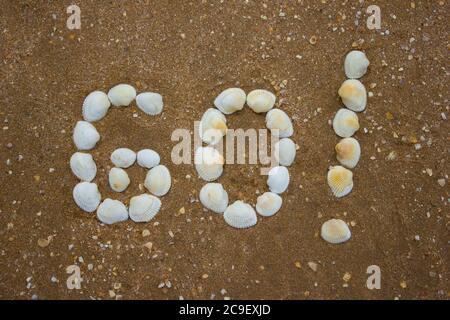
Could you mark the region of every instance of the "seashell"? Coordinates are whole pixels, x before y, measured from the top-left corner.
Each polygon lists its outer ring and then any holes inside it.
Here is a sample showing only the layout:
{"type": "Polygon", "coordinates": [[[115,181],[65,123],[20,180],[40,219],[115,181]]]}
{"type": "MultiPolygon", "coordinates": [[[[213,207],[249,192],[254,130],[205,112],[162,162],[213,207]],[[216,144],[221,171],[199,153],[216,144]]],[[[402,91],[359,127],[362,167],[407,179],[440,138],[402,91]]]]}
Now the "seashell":
{"type": "Polygon", "coordinates": [[[238,88],[228,88],[220,93],[215,99],[214,104],[222,113],[227,114],[231,114],[237,111],[242,110],[246,101],[246,94],[242,89],[238,88]]]}
{"type": "MultiPolygon", "coordinates": [[[[293,133],[293,126],[291,120],[287,114],[283,111],[279,109],[272,109],[267,113],[266,118],[266,125],[269,130],[279,129],[278,136],[281,138],[285,138],[290,137],[293,133]]],[[[275,135],[275,132],[272,132],[272,135],[275,135]]]]}
{"type": "Polygon", "coordinates": [[[359,122],[358,117],[355,112],[344,108],[340,108],[336,114],[333,120],[333,128],[336,134],[341,137],[345,138],[350,137],[359,129],[359,122]]]}
{"type": "Polygon", "coordinates": [[[203,115],[199,127],[199,131],[200,137],[205,143],[214,145],[220,141],[227,131],[226,119],[223,113],[213,108],[209,108],[203,115]]]}
{"type": "Polygon", "coordinates": [[[269,187],[270,191],[279,194],[283,193],[288,187],[290,180],[289,173],[287,168],[282,166],[276,166],[278,167],[274,167],[269,171],[268,175],[267,184],[269,187]]]}
{"type": "Polygon", "coordinates": [[[93,180],[96,176],[97,168],[95,163],[91,154],[86,153],[76,152],[71,156],[70,161],[70,165],[71,169],[75,176],[79,178],[80,180],[89,182],[93,180]]]}
{"type": "Polygon", "coordinates": [[[142,195],[132,197],[130,200],[129,211],[129,215],[132,220],[136,222],[147,222],[154,218],[159,211],[161,207],[161,203],[160,199],[152,195],[146,194],[140,194],[142,195]]]}
{"type": "Polygon", "coordinates": [[[343,220],[339,219],[331,219],[322,224],[321,230],[321,237],[326,241],[333,244],[337,244],[345,242],[351,238],[351,232],[347,224],[343,220]]]}
{"type": "Polygon", "coordinates": [[[161,95],[157,93],[150,92],[147,92],[137,95],[136,99],[136,103],[139,108],[145,113],[149,115],[157,115],[161,113],[163,109],[163,99],[161,95]]]}
{"type": "Polygon", "coordinates": [[[148,171],[144,184],[147,189],[153,194],[157,196],[162,196],[166,194],[170,190],[171,184],[171,176],[169,171],[167,167],[163,165],[158,165],[148,171]]]}
{"type": "Polygon", "coordinates": [[[277,213],[280,209],[282,205],[282,199],[278,194],[271,192],[266,192],[257,198],[256,211],[261,215],[267,217],[272,216],[277,213]]]}
{"type": "Polygon", "coordinates": [[[109,182],[111,189],[112,189],[117,192],[122,192],[129,186],[130,182],[130,180],[126,171],[120,168],[115,167],[110,170],[109,175],[109,182]]]}
{"type": "Polygon", "coordinates": [[[100,91],[94,91],[89,94],[84,100],[82,108],[82,113],[84,120],[90,122],[97,121],[103,118],[106,114],[111,104],[107,96],[104,92],[100,91]]]}
{"type": "Polygon", "coordinates": [[[367,99],[367,95],[366,90],[363,84],[359,80],[351,79],[344,81],[344,82],[339,89],[338,93],[346,107],[356,112],[362,112],[366,107],[367,99]]]}
{"type": "Polygon", "coordinates": [[[136,97],[136,92],[135,88],[130,85],[126,84],[118,84],[109,90],[108,95],[108,97],[110,101],[113,105],[117,107],[124,106],[128,106],[136,97]]]}
{"type": "Polygon", "coordinates": [[[126,148],[119,148],[112,152],[110,159],[116,167],[123,168],[127,168],[134,164],[134,163],[136,159],[136,153],[130,149],[126,148]]]}
{"type": "Polygon", "coordinates": [[[227,224],[235,228],[241,229],[246,228],[253,226],[257,223],[257,216],[255,211],[252,206],[242,201],[238,200],[229,206],[225,211],[223,216],[227,224]]]}
{"type": "Polygon", "coordinates": [[[332,191],[335,196],[339,198],[344,196],[350,193],[353,187],[353,173],[349,170],[341,166],[335,166],[330,168],[327,175],[327,180],[328,184],[332,191]]]}
{"type": "Polygon", "coordinates": [[[204,207],[214,212],[219,213],[223,213],[226,209],[228,205],[228,195],[226,191],[220,183],[206,183],[200,191],[199,196],[200,201],[204,207]]]}
{"type": "Polygon", "coordinates": [[[96,143],[100,140],[100,136],[98,132],[94,126],[90,123],[85,121],[78,121],[75,126],[73,134],[73,139],[76,146],[79,150],[89,150],[95,147],[96,143]]]}
{"type": "Polygon", "coordinates": [[[73,192],[73,197],[75,202],[83,211],[88,212],[94,212],[100,204],[101,199],[101,195],[96,184],[88,182],[80,182],[74,187],[73,192]]]}
{"type": "Polygon", "coordinates": [[[258,89],[250,92],[247,96],[247,101],[246,99],[247,104],[253,111],[257,113],[261,113],[266,112],[273,108],[274,104],[275,106],[276,96],[271,92],[266,90],[258,89]]]}
{"type": "Polygon", "coordinates": [[[289,166],[294,162],[296,154],[296,147],[295,143],[290,139],[288,138],[284,138],[280,140],[275,144],[275,157],[281,166],[289,166]]]}
{"type": "Polygon", "coordinates": [[[365,74],[370,63],[365,54],[365,53],[357,50],[353,50],[346,55],[344,65],[345,73],[348,78],[353,79],[357,79],[361,78],[365,74]]]}
{"type": "Polygon", "coordinates": [[[149,149],[142,149],[144,150],[140,150],[137,154],[137,163],[142,167],[150,169],[160,164],[160,157],[158,153],[153,150],[149,149]]]}
{"type": "Polygon", "coordinates": [[[102,223],[109,224],[113,224],[119,222],[124,221],[128,219],[128,212],[126,206],[122,202],[118,200],[114,200],[107,198],[100,204],[97,210],[97,217],[102,223]]]}
{"type": "Polygon", "coordinates": [[[208,182],[213,181],[219,178],[223,172],[224,159],[223,158],[219,151],[212,147],[199,147],[196,151],[194,157],[194,161],[196,170],[200,177],[204,180],[208,182]]]}
{"type": "Polygon", "coordinates": [[[335,147],[337,159],[343,166],[350,168],[354,168],[357,164],[360,158],[361,150],[359,142],[355,139],[350,137],[351,138],[345,138],[341,139],[339,143],[335,147]]]}

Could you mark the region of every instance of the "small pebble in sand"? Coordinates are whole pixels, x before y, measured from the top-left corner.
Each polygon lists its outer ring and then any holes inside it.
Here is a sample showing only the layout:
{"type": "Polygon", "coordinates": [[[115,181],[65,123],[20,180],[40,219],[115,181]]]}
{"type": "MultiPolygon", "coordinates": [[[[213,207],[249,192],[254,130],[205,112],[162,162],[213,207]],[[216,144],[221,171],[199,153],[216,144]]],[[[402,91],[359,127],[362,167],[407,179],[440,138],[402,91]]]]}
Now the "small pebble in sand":
{"type": "Polygon", "coordinates": [[[40,247],[44,248],[48,246],[50,242],[51,241],[47,238],[48,239],[38,239],[38,241],[37,242],[40,247]]]}
{"type": "Polygon", "coordinates": [[[149,236],[150,235],[150,231],[148,229],[144,229],[142,232],[142,236],[145,237],[149,236]]]}
{"type": "Polygon", "coordinates": [[[440,186],[443,187],[445,186],[446,180],[442,178],[440,179],[437,180],[437,181],[440,186]]]}
{"type": "Polygon", "coordinates": [[[317,271],[317,267],[318,267],[317,263],[313,262],[308,262],[308,264],[309,268],[315,272],[317,271]]]}

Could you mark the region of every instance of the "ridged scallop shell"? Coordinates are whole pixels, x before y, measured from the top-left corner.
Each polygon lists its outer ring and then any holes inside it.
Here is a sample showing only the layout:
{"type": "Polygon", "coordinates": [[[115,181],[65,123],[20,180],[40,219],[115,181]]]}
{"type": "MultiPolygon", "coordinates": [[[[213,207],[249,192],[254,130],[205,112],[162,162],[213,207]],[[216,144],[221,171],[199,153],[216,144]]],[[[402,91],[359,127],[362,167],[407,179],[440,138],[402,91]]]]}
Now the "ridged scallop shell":
{"type": "Polygon", "coordinates": [[[145,113],[149,115],[157,115],[161,113],[163,109],[164,104],[163,103],[163,99],[161,95],[157,93],[151,92],[147,92],[137,95],[136,99],[136,103],[139,108],[145,113]]]}
{"type": "Polygon", "coordinates": [[[214,212],[219,213],[223,213],[226,209],[228,205],[228,195],[226,191],[220,183],[206,183],[200,191],[199,196],[200,201],[204,207],[214,212]]]}
{"type": "Polygon", "coordinates": [[[130,85],[126,84],[118,84],[109,90],[108,95],[108,97],[110,101],[113,105],[117,107],[124,106],[128,106],[136,97],[136,92],[135,88],[130,85]]]}
{"type": "Polygon", "coordinates": [[[130,180],[126,171],[120,168],[115,167],[110,170],[109,175],[109,182],[111,189],[117,192],[122,192],[129,186],[130,182],[130,180]]]}
{"type": "Polygon", "coordinates": [[[275,144],[275,157],[281,166],[289,166],[294,162],[296,154],[296,146],[294,142],[289,138],[284,138],[280,140],[275,144]]]}
{"type": "Polygon", "coordinates": [[[333,129],[337,135],[343,138],[351,137],[355,132],[359,130],[359,122],[358,117],[355,112],[344,108],[340,108],[336,114],[333,120],[333,129]]]}
{"type": "Polygon", "coordinates": [[[354,168],[357,164],[360,158],[361,150],[359,142],[355,139],[350,137],[351,138],[345,138],[341,139],[339,143],[335,147],[337,160],[344,166],[350,168],[354,168]]]}
{"type": "Polygon", "coordinates": [[[257,200],[256,207],[256,211],[261,215],[267,217],[273,216],[275,214],[279,211],[282,205],[282,199],[278,194],[271,192],[265,192],[265,193],[258,197],[257,200]]]}
{"type": "Polygon", "coordinates": [[[337,244],[345,242],[351,238],[351,232],[347,224],[343,220],[339,219],[331,219],[322,224],[321,230],[321,237],[326,241],[333,244],[337,244]]]}
{"type": "Polygon", "coordinates": [[[270,191],[279,194],[283,193],[288,188],[290,180],[289,173],[287,168],[283,166],[276,166],[278,167],[274,167],[269,171],[268,175],[267,184],[269,187],[270,191]]]}
{"type": "Polygon", "coordinates": [[[73,192],[73,197],[75,202],[83,211],[88,212],[94,212],[100,204],[101,199],[101,195],[96,184],[88,182],[80,182],[74,187],[73,192]]]}
{"type": "Polygon", "coordinates": [[[169,171],[167,167],[163,165],[158,165],[148,171],[144,184],[147,189],[153,194],[157,196],[162,196],[166,194],[170,190],[171,184],[171,176],[169,171]]]}
{"type": "Polygon", "coordinates": [[[101,119],[106,115],[108,110],[111,105],[107,95],[101,91],[94,91],[87,95],[83,103],[82,109],[82,113],[84,120],[90,122],[97,121],[101,119]]]}
{"type": "Polygon", "coordinates": [[[246,101],[246,94],[242,89],[238,88],[228,88],[220,93],[215,99],[214,104],[222,113],[226,114],[230,114],[243,109],[244,105],[246,101]]]}
{"type": "Polygon", "coordinates": [[[73,134],[73,140],[76,146],[80,150],[89,150],[95,147],[96,143],[100,140],[100,135],[96,129],[91,123],[84,121],[78,121],[75,126],[73,134]]]}
{"type": "Polygon", "coordinates": [[[362,112],[366,107],[367,99],[367,95],[366,90],[363,84],[358,80],[354,79],[350,79],[343,82],[338,92],[338,93],[346,107],[356,112],[362,112]]]}
{"type": "Polygon", "coordinates": [[[272,135],[275,135],[274,129],[278,129],[278,136],[281,138],[285,138],[290,137],[293,133],[293,126],[291,120],[287,114],[283,111],[279,109],[272,109],[267,113],[266,118],[266,125],[268,129],[272,131],[272,135]]]}
{"type": "Polygon", "coordinates": [[[196,170],[200,177],[204,180],[208,182],[213,181],[219,178],[223,172],[224,160],[220,152],[212,147],[199,147],[196,151],[194,157],[194,161],[196,170]]]}
{"type": "Polygon", "coordinates": [[[199,127],[199,133],[201,138],[203,142],[213,145],[219,142],[226,133],[227,131],[226,119],[223,113],[213,108],[209,108],[203,115],[199,127]]]}
{"type": "Polygon", "coordinates": [[[330,188],[332,192],[335,196],[339,198],[344,196],[350,193],[353,187],[353,173],[349,170],[341,166],[333,166],[328,172],[327,177],[327,181],[330,188]]]}
{"type": "Polygon", "coordinates": [[[255,211],[252,206],[242,201],[238,200],[229,206],[225,211],[223,216],[227,224],[235,228],[241,229],[246,228],[253,226],[257,223],[257,216],[255,211]]]}
{"type": "Polygon", "coordinates": [[[146,194],[140,194],[142,195],[132,197],[130,200],[129,211],[129,216],[133,221],[138,222],[147,222],[154,218],[159,211],[161,207],[161,203],[160,199],[152,195],[146,194]]]}
{"type": "Polygon", "coordinates": [[[137,162],[139,166],[150,169],[160,164],[160,158],[159,154],[155,151],[150,149],[142,149],[144,150],[140,150],[137,154],[137,162]]]}
{"type": "Polygon", "coordinates": [[[110,159],[115,166],[121,168],[127,168],[134,164],[136,160],[136,154],[133,150],[126,148],[118,148],[112,152],[110,159]]]}
{"type": "Polygon", "coordinates": [[[128,211],[126,207],[122,202],[118,200],[114,200],[107,198],[101,203],[97,209],[97,218],[103,223],[108,224],[112,224],[124,221],[128,219],[128,211]]]}
{"type": "Polygon", "coordinates": [[[344,67],[347,78],[352,79],[357,79],[361,78],[365,74],[370,63],[364,52],[362,52],[357,50],[353,50],[346,55],[344,63],[344,67]]]}
{"type": "Polygon", "coordinates": [[[247,101],[246,99],[247,104],[254,112],[259,113],[267,112],[274,107],[276,100],[276,96],[272,92],[265,90],[261,89],[257,89],[250,92],[247,96],[247,101]]]}
{"type": "Polygon", "coordinates": [[[96,175],[97,169],[95,162],[91,154],[76,152],[71,156],[70,161],[70,166],[72,171],[76,177],[82,181],[90,182],[94,179],[96,175]]]}

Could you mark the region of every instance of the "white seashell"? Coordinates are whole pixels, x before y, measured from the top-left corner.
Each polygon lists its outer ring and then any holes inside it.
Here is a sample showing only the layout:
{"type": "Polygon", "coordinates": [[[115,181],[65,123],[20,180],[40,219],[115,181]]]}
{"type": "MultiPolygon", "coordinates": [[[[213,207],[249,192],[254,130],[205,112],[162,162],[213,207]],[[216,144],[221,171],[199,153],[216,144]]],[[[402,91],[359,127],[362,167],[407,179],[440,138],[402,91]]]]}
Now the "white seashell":
{"type": "Polygon", "coordinates": [[[196,151],[194,157],[194,161],[196,170],[200,177],[204,180],[208,182],[213,181],[219,178],[223,172],[224,159],[223,158],[219,151],[212,147],[199,147],[196,151]]]}
{"type": "Polygon", "coordinates": [[[96,176],[97,168],[95,163],[91,154],[76,152],[71,157],[70,161],[70,165],[71,169],[75,176],[77,176],[80,180],[89,182],[93,180],[96,176]]]}
{"type": "Polygon", "coordinates": [[[363,84],[359,80],[351,79],[344,81],[344,82],[339,89],[338,93],[346,107],[356,112],[362,112],[366,107],[367,99],[367,95],[366,90],[363,84]]]}
{"type": "Polygon", "coordinates": [[[346,77],[352,79],[357,79],[361,78],[365,74],[370,63],[365,54],[365,53],[357,50],[353,50],[347,54],[345,59],[344,66],[346,77]]]}
{"type": "Polygon", "coordinates": [[[272,216],[277,213],[280,209],[282,205],[282,199],[278,194],[271,192],[266,192],[257,198],[256,211],[261,215],[267,217],[272,216]]]}
{"type": "Polygon", "coordinates": [[[83,103],[82,109],[82,113],[84,120],[90,122],[97,121],[103,118],[106,114],[110,106],[110,102],[107,95],[101,91],[94,91],[89,94],[85,99],[83,103]]]}
{"type": "Polygon", "coordinates": [[[290,180],[289,173],[287,168],[282,166],[276,166],[278,167],[274,167],[269,171],[268,175],[267,184],[269,187],[270,191],[279,194],[283,193],[288,187],[290,180]]]}
{"type": "Polygon", "coordinates": [[[321,237],[326,241],[333,244],[337,244],[345,242],[351,238],[351,232],[347,224],[343,220],[339,219],[331,219],[322,224],[321,230],[321,237]]]}
{"type": "Polygon", "coordinates": [[[117,107],[124,106],[128,106],[136,97],[136,92],[135,88],[130,85],[126,84],[118,84],[109,90],[108,95],[108,97],[110,101],[113,105],[117,107]]]}
{"type": "Polygon", "coordinates": [[[130,180],[126,171],[120,168],[115,167],[110,170],[109,175],[109,182],[111,189],[117,192],[122,192],[129,186],[130,182],[130,180]]]}
{"type": "Polygon", "coordinates": [[[137,95],[136,99],[136,103],[139,108],[145,113],[149,115],[157,115],[161,113],[163,109],[163,99],[161,95],[157,93],[150,92],[147,92],[137,95]]]}
{"type": "Polygon", "coordinates": [[[137,154],[137,163],[142,167],[150,169],[160,164],[160,157],[158,153],[153,150],[149,149],[142,149],[144,150],[140,150],[137,154]]]}
{"type": "Polygon", "coordinates": [[[112,152],[110,159],[116,167],[123,168],[127,168],[134,164],[134,163],[136,159],[136,153],[130,149],[126,148],[119,148],[112,152]]]}
{"type": "Polygon", "coordinates": [[[289,166],[294,162],[296,154],[296,147],[295,143],[290,139],[288,138],[284,138],[280,140],[275,144],[275,157],[281,166],[289,166]]]}
{"type": "Polygon", "coordinates": [[[128,212],[126,206],[122,202],[118,200],[114,200],[107,198],[100,204],[97,210],[97,218],[103,223],[108,224],[112,224],[124,221],[128,219],[128,212]]]}
{"type": "Polygon", "coordinates": [[[144,184],[147,189],[153,194],[157,196],[162,196],[166,194],[170,190],[171,184],[171,176],[169,171],[167,167],[163,165],[158,165],[148,171],[144,184]]]}
{"type": "Polygon", "coordinates": [[[266,90],[258,89],[250,92],[247,96],[247,104],[253,111],[257,113],[261,113],[266,112],[273,108],[274,104],[275,106],[276,96],[271,92],[266,90]]]}
{"type": "Polygon", "coordinates": [[[337,159],[341,164],[349,168],[354,168],[357,164],[360,158],[361,150],[359,142],[355,139],[350,137],[351,138],[345,138],[341,139],[339,143],[335,147],[337,159]]]}
{"type": "MultiPolygon", "coordinates": [[[[290,137],[293,133],[293,126],[291,120],[287,114],[283,111],[279,109],[272,109],[267,113],[266,118],[266,125],[268,129],[272,131],[272,130],[277,129],[279,130],[278,135],[281,138],[285,138],[290,137]]],[[[273,130],[272,134],[275,135],[275,133],[273,130]]]]}
{"type": "Polygon", "coordinates": [[[344,108],[340,108],[336,114],[333,121],[333,129],[337,135],[344,138],[351,137],[355,132],[359,130],[359,122],[358,117],[355,112],[344,108]]]}
{"type": "Polygon", "coordinates": [[[101,199],[101,195],[96,184],[88,182],[80,182],[74,187],[73,192],[73,197],[75,202],[83,211],[90,212],[94,212],[100,204],[101,199]]]}
{"type": "Polygon", "coordinates": [[[246,228],[253,226],[257,223],[257,216],[255,211],[252,206],[242,201],[236,201],[227,208],[224,213],[224,218],[227,224],[235,228],[241,229],[246,228]]]}
{"type": "Polygon", "coordinates": [[[228,205],[228,195],[226,191],[220,183],[206,183],[200,191],[199,196],[200,201],[204,207],[217,213],[223,213],[226,209],[228,205]]]}
{"type": "Polygon", "coordinates": [[[327,175],[327,180],[328,184],[332,191],[335,196],[339,198],[344,196],[350,193],[353,187],[353,173],[349,170],[341,166],[335,166],[330,168],[327,175]]]}
{"type": "Polygon", "coordinates": [[[223,113],[213,108],[209,108],[203,115],[199,127],[199,131],[200,137],[205,143],[214,145],[220,141],[227,131],[226,119],[223,113]]]}
{"type": "Polygon", "coordinates": [[[159,211],[161,207],[161,203],[160,199],[152,195],[146,194],[140,194],[142,195],[132,197],[130,200],[129,211],[129,215],[132,220],[136,222],[147,222],[154,218],[159,211]]]}
{"type": "Polygon", "coordinates": [[[85,121],[78,121],[75,126],[73,134],[73,139],[76,146],[79,150],[89,150],[95,147],[96,143],[100,140],[100,136],[98,132],[94,126],[90,123],[85,121]]]}
{"type": "Polygon", "coordinates": [[[244,105],[246,101],[246,94],[242,89],[238,88],[228,88],[220,93],[215,99],[214,104],[222,113],[226,114],[230,114],[243,109],[244,105]]]}

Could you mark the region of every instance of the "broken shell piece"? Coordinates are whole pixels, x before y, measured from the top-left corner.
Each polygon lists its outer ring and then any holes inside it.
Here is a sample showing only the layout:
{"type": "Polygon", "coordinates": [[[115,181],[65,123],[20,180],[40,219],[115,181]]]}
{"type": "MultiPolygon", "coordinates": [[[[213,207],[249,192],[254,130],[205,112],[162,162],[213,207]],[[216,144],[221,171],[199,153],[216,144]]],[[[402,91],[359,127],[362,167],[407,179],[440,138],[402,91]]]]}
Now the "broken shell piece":
{"type": "Polygon", "coordinates": [[[338,93],[346,107],[356,112],[360,112],[364,110],[366,106],[367,100],[367,95],[366,90],[363,84],[358,80],[353,79],[349,79],[343,83],[338,91],[338,93]]]}
{"type": "Polygon", "coordinates": [[[275,157],[279,164],[283,166],[289,166],[294,162],[296,154],[296,146],[294,142],[289,138],[284,138],[280,140],[275,144],[275,157]]]}
{"type": "Polygon", "coordinates": [[[335,166],[330,168],[327,175],[327,181],[330,188],[332,192],[335,196],[339,198],[344,196],[350,193],[353,187],[353,173],[349,170],[341,166],[335,166]]]}
{"type": "Polygon", "coordinates": [[[256,211],[261,215],[267,217],[272,216],[277,213],[280,209],[282,205],[282,199],[278,194],[271,192],[266,192],[257,198],[256,211]]]}
{"type": "Polygon", "coordinates": [[[359,122],[358,117],[355,112],[344,108],[340,108],[336,114],[333,120],[333,128],[336,134],[341,137],[345,138],[350,137],[359,129],[359,122]]]}
{"type": "Polygon", "coordinates": [[[196,170],[200,177],[204,180],[208,182],[213,181],[219,178],[223,171],[224,160],[222,156],[219,151],[212,147],[199,147],[196,151],[194,157],[194,161],[196,170]]]}
{"type": "Polygon", "coordinates": [[[169,171],[167,167],[163,165],[159,165],[154,167],[148,171],[144,184],[147,189],[153,194],[157,196],[163,196],[169,192],[171,185],[171,176],[169,171]]]}
{"type": "Polygon", "coordinates": [[[128,212],[126,206],[122,202],[118,200],[114,200],[107,198],[100,204],[97,210],[97,217],[102,223],[109,224],[113,224],[119,222],[124,221],[128,219],[128,212]]]}
{"type": "Polygon", "coordinates": [[[330,219],[323,224],[321,228],[321,237],[326,241],[333,244],[337,244],[345,242],[351,238],[351,232],[347,224],[343,220],[339,219],[330,219]]]}
{"type": "Polygon", "coordinates": [[[278,167],[274,167],[269,171],[268,175],[267,184],[269,187],[270,191],[279,194],[283,193],[288,187],[290,180],[289,173],[287,168],[282,166],[276,166],[278,167]]]}
{"type": "Polygon", "coordinates": [[[209,108],[203,115],[199,125],[199,131],[200,137],[204,143],[213,145],[218,143],[226,133],[227,131],[226,119],[223,113],[218,110],[213,108],[209,108]]]}
{"type": "Polygon", "coordinates": [[[136,103],[139,108],[145,113],[149,115],[157,115],[161,113],[163,109],[163,99],[161,95],[157,93],[150,92],[147,92],[137,95],[136,99],[136,103]]]}
{"type": "Polygon", "coordinates": [[[236,201],[227,208],[224,213],[224,218],[227,224],[235,228],[241,229],[246,228],[253,226],[257,223],[257,216],[255,210],[248,204],[242,201],[236,201]]]}
{"type": "Polygon", "coordinates": [[[228,195],[226,191],[220,183],[206,183],[200,191],[199,196],[200,201],[204,207],[214,212],[219,213],[223,213],[226,209],[228,205],[228,195]]]}
{"type": "Polygon", "coordinates": [[[94,126],[90,123],[85,121],[78,121],[75,126],[73,134],[73,139],[76,146],[79,150],[89,150],[95,147],[96,143],[100,140],[100,136],[98,132],[94,126]]]}
{"type": "Polygon", "coordinates": [[[132,220],[136,222],[147,222],[154,218],[159,211],[161,207],[161,203],[160,199],[152,195],[146,194],[141,195],[132,197],[130,200],[129,211],[129,215],[132,220]]]}
{"type": "Polygon", "coordinates": [[[276,97],[272,92],[265,90],[261,89],[257,89],[250,92],[247,96],[247,104],[253,111],[257,113],[261,113],[266,112],[273,108],[274,104],[275,106],[276,97]]]}
{"type": "Polygon", "coordinates": [[[335,147],[337,160],[344,166],[348,168],[354,168],[357,164],[360,158],[361,150],[359,142],[355,139],[350,137],[351,138],[345,138],[341,139],[339,143],[335,147]]]}
{"type": "Polygon", "coordinates": [[[85,99],[83,103],[82,109],[82,113],[84,120],[90,122],[97,121],[103,118],[106,114],[110,106],[110,102],[107,95],[103,92],[99,91],[94,91],[89,94],[85,99]]]}
{"type": "Polygon", "coordinates": [[[214,104],[222,113],[226,114],[230,114],[243,109],[244,105],[246,101],[246,94],[242,89],[238,88],[228,88],[220,93],[216,98],[214,104]]]}
{"type": "Polygon", "coordinates": [[[346,55],[344,65],[345,73],[348,79],[357,79],[361,78],[365,74],[370,63],[366,56],[364,52],[356,50],[353,50],[346,55]]]}
{"type": "Polygon", "coordinates": [[[116,167],[123,168],[127,168],[131,166],[135,162],[136,158],[136,153],[130,149],[126,148],[117,148],[111,155],[111,160],[116,167]]]}
{"type": "Polygon", "coordinates": [[[137,163],[142,167],[150,169],[160,164],[160,158],[159,154],[155,151],[150,149],[142,149],[144,150],[140,150],[137,154],[137,163]]]}
{"type": "Polygon", "coordinates": [[[115,167],[110,170],[109,175],[109,182],[111,189],[112,189],[117,192],[122,192],[129,186],[130,182],[130,180],[126,171],[120,168],[115,167]]]}
{"type": "Polygon", "coordinates": [[[136,92],[135,88],[130,85],[126,84],[118,84],[109,90],[108,95],[108,97],[112,104],[117,107],[124,106],[128,106],[136,97],[136,92]]]}
{"type": "Polygon", "coordinates": [[[285,138],[290,137],[293,133],[293,126],[291,120],[287,114],[283,111],[279,109],[272,109],[267,113],[266,118],[266,125],[268,129],[272,132],[272,135],[276,135],[276,131],[273,131],[274,129],[278,129],[278,136],[281,138],[285,138]]]}
{"type": "Polygon", "coordinates": [[[96,176],[97,168],[95,163],[91,154],[86,153],[76,152],[71,157],[70,161],[70,165],[71,169],[75,176],[77,176],[80,180],[89,182],[93,180],[96,176]]]}
{"type": "Polygon", "coordinates": [[[96,184],[88,182],[80,182],[74,187],[73,192],[73,197],[75,202],[83,211],[88,212],[94,212],[100,204],[101,199],[101,195],[96,184]]]}

